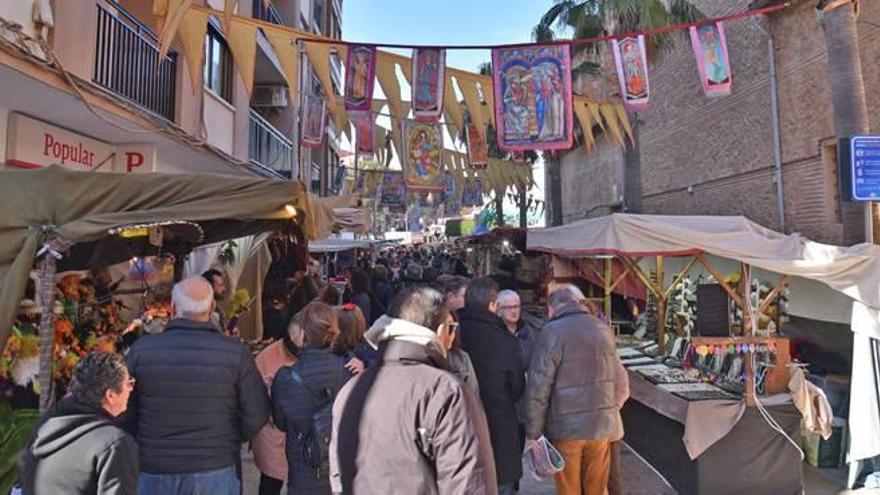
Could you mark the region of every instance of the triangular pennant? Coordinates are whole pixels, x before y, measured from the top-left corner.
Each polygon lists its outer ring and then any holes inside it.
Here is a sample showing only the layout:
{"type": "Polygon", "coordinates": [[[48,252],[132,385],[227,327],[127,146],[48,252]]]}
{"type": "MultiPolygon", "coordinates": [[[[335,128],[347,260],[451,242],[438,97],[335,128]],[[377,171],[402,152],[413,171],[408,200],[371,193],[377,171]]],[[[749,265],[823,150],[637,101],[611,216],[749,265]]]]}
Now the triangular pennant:
{"type": "Polygon", "coordinates": [[[252,92],[254,77],[254,69],[257,43],[255,38],[257,29],[257,25],[232,17],[229,21],[227,26],[226,41],[233,56],[233,60],[239,71],[245,84],[249,96],[252,92]]]}
{"type": "MultiPolygon", "coordinates": [[[[234,14],[235,9],[238,3],[238,0],[224,0],[224,4],[223,15],[221,18],[221,22],[224,32],[230,32],[230,24],[234,14]]],[[[256,13],[254,15],[256,18],[256,13]]]]}
{"type": "Polygon", "coordinates": [[[624,146],[625,145],[617,117],[617,113],[612,104],[604,103],[599,106],[604,119],[607,124],[608,133],[613,141],[620,146],[624,146]]]}
{"type": "Polygon", "coordinates": [[[302,43],[307,57],[321,85],[325,95],[327,97],[331,112],[337,125],[341,124],[337,116],[338,110],[336,104],[337,100],[331,75],[330,66],[330,51],[331,45],[326,43],[303,41],[302,43]]]}
{"type": "Polygon", "coordinates": [[[453,124],[459,132],[464,129],[462,112],[455,91],[452,81],[450,76],[447,75],[444,87],[444,112],[448,119],[451,119],[453,124]]]}
{"type": "Polygon", "coordinates": [[[496,126],[495,119],[494,90],[491,76],[480,76],[479,81],[481,90],[485,103],[484,108],[485,112],[484,113],[487,117],[486,121],[487,121],[494,127],[496,126]]]}
{"type": "Polygon", "coordinates": [[[470,116],[471,123],[475,124],[483,139],[485,140],[485,122],[483,118],[483,108],[477,90],[475,81],[465,78],[456,77],[458,86],[462,94],[470,116]]]}
{"type": "Polygon", "coordinates": [[[283,74],[287,82],[290,101],[297,101],[298,92],[299,70],[299,51],[294,41],[291,37],[289,33],[264,27],[263,32],[272,46],[282,67],[283,74]]]}
{"type": "Polygon", "coordinates": [[[187,61],[193,90],[195,92],[202,88],[202,77],[204,65],[205,45],[205,41],[208,18],[208,12],[197,9],[190,9],[183,17],[179,24],[178,34],[184,56],[187,61]]]}
{"type": "Polygon", "coordinates": [[[625,109],[623,105],[615,103],[614,106],[619,120],[622,124],[624,128],[626,133],[630,139],[630,143],[634,143],[634,139],[632,127],[629,121],[629,118],[625,109]]]}
{"type": "Polygon", "coordinates": [[[396,72],[396,63],[394,58],[384,52],[380,52],[377,57],[376,72],[376,77],[387,99],[390,113],[393,119],[399,120],[404,118],[400,87],[396,72]]]}
{"type": "MultiPolygon", "coordinates": [[[[174,38],[174,34],[179,32],[179,28],[186,14],[192,11],[193,0],[154,0],[153,9],[153,14],[158,17],[158,31],[160,35],[160,47],[158,60],[163,60],[169,50],[174,38]]],[[[207,12],[202,11],[206,22],[207,22],[207,12]]]]}
{"type": "Polygon", "coordinates": [[[606,127],[600,111],[599,104],[594,102],[587,101],[586,105],[591,115],[594,122],[598,124],[603,131],[605,131],[606,127]]]}
{"type": "Polygon", "coordinates": [[[584,138],[584,143],[587,151],[591,151],[595,145],[595,141],[592,132],[592,121],[589,110],[587,108],[585,103],[581,101],[575,100],[573,107],[575,115],[580,125],[584,138]]]}

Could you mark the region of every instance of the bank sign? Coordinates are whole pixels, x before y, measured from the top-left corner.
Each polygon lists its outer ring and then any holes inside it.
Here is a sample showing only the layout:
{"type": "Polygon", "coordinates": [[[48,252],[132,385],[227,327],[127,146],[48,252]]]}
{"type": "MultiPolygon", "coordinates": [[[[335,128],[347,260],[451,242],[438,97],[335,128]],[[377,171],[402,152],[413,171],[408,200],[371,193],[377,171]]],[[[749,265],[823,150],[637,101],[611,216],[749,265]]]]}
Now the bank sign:
{"type": "Polygon", "coordinates": [[[849,144],[851,199],[855,201],[880,201],[880,136],[851,136],[849,144]]]}
{"type": "Polygon", "coordinates": [[[155,159],[155,146],[150,144],[109,144],[18,113],[11,113],[8,120],[7,137],[6,165],[24,168],[41,168],[56,164],[73,170],[88,171],[97,166],[97,171],[126,173],[133,172],[152,172],[155,159]]]}

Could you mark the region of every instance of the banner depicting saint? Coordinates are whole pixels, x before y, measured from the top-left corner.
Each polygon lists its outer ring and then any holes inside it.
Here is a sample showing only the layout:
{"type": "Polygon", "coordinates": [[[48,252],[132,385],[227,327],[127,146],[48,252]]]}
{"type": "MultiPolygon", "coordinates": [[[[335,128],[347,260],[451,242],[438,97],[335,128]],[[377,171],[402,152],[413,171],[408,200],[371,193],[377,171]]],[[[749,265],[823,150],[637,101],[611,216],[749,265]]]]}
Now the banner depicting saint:
{"type": "Polygon", "coordinates": [[[645,43],[645,39],[642,34],[635,38],[631,37],[620,39],[615,39],[611,41],[615,64],[624,105],[628,110],[642,110],[648,108],[649,96],[649,84],[645,43]]]}
{"type": "Polygon", "coordinates": [[[730,94],[732,79],[726,39],[722,22],[690,28],[690,35],[704,93],[708,97],[724,96],[730,94]]]}
{"type": "Polygon", "coordinates": [[[497,48],[492,51],[494,74],[495,110],[497,129],[497,142],[500,149],[507,151],[568,149],[572,144],[572,112],[571,61],[569,45],[534,45],[526,47],[497,48]]]}
{"type": "Polygon", "coordinates": [[[345,93],[344,98],[346,111],[367,111],[371,110],[376,63],[376,50],[375,46],[349,45],[346,63],[345,93]]]}
{"type": "Polygon", "coordinates": [[[468,161],[471,167],[475,169],[482,169],[486,168],[488,161],[488,146],[483,136],[479,131],[475,124],[469,123],[466,127],[467,148],[468,156],[468,161]]]}
{"type": "Polygon", "coordinates": [[[405,203],[406,193],[404,178],[402,173],[398,171],[385,171],[382,176],[382,180],[379,193],[381,205],[402,207],[405,203]]]}
{"type": "Polygon", "coordinates": [[[442,129],[438,123],[429,123],[407,120],[404,124],[404,167],[407,188],[413,191],[440,191],[444,188],[441,157],[443,147],[442,138],[442,129]]]}
{"type": "Polygon", "coordinates": [[[412,62],[412,92],[413,112],[416,120],[431,121],[437,121],[442,116],[445,78],[445,50],[432,48],[417,48],[413,50],[412,62]]]}
{"type": "Polygon", "coordinates": [[[375,151],[374,141],[375,129],[375,120],[373,112],[357,112],[350,115],[352,121],[354,125],[356,133],[356,150],[359,155],[372,155],[375,151]]]}
{"type": "Polygon", "coordinates": [[[301,144],[305,147],[312,148],[316,148],[321,146],[325,132],[326,124],[326,106],[325,101],[321,96],[306,94],[304,100],[301,135],[301,144]]]}

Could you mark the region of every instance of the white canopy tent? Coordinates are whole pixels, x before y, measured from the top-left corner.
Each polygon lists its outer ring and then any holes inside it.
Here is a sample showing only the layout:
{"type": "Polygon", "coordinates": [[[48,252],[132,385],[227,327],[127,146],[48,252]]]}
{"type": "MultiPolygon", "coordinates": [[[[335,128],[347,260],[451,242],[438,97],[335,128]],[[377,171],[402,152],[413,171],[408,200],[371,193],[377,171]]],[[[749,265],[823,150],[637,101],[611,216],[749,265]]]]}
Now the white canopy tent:
{"type": "Polygon", "coordinates": [[[832,246],[811,241],[799,235],[786,235],[770,230],[743,217],[731,216],[670,216],[615,214],[608,216],[585,220],[557,227],[528,230],[527,249],[570,258],[585,258],[598,255],[659,256],[679,256],[709,254],[738,261],[767,271],[817,281],[847,296],[852,302],[851,327],[854,334],[853,367],[850,399],[849,428],[853,433],[849,447],[848,462],[854,462],[880,455],[880,397],[878,391],[878,341],[880,337],[880,246],[865,244],[848,247],[832,246]]]}

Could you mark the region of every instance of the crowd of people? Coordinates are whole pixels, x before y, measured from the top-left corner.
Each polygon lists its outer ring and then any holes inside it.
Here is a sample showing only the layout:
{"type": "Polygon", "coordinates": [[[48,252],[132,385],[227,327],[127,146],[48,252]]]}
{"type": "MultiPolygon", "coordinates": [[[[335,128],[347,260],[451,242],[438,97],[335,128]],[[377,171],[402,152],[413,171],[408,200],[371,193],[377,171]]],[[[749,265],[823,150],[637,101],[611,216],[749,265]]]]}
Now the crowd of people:
{"type": "Polygon", "coordinates": [[[525,321],[519,296],[490,278],[470,278],[460,258],[444,252],[396,249],[368,262],[362,259],[344,272],[345,284],[324,282],[313,267],[296,271],[286,292],[270,294],[264,312],[264,330],[274,341],[254,357],[243,343],[227,334],[227,324],[216,311],[223,274],[214,271],[177,282],[172,291],[173,318],[162,332],[137,340],[126,356],[96,352],[80,362],[66,397],[40,419],[21,458],[19,478],[23,494],[242,494],[242,444],[248,444],[261,475],[258,490],[261,495],[291,494],[520,494],[524,451],[533,448],[540,437],[548,438],[565,460],[565,468],[554,476],[558,494],[620,494],[614,454],[624,432],[619,411],[628,396],[626,374],[616,355],[612,330],[592,313],[583,294],[573,285],[557,285],[547,297],[547,322],[539,327],[525,321]]]}

